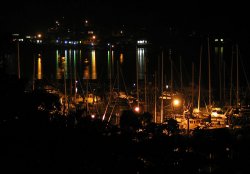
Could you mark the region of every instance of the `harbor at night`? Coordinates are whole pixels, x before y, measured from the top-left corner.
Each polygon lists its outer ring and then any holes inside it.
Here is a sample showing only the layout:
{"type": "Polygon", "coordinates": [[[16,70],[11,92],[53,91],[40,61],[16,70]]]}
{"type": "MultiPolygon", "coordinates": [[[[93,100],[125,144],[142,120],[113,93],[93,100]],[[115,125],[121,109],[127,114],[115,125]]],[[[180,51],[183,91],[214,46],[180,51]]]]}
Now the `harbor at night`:
{"type": "Polygon", "coordinates": [[[181,7],[169,2],[167,11],[162,3],[134,2],[133,6],[124,0],[121,6],[110,2],[76,0],[75,2],[37,2],[37,8],[27,2],[18,2],[11,7],[16,13],[11,13],[7,10],[0,12],[0,21],[3,25],[0,30],[0,84],[1,107],[0,122],[2,145],[1,152],[2,170],[10,172],[29,172],[36,173],[55,172],[78,173],[167,173],[206,174],[223,173],[242,174],[249,173],[250,114],[249,63],[249,25],[246,21],[247,12],[243,10],[236,15],[231,14],[230,8],[222,10],[211,5],[195,7],[189,4],[190,8],[181,7]],[[213,13],[207,14],[213,9],[213,13]]]}

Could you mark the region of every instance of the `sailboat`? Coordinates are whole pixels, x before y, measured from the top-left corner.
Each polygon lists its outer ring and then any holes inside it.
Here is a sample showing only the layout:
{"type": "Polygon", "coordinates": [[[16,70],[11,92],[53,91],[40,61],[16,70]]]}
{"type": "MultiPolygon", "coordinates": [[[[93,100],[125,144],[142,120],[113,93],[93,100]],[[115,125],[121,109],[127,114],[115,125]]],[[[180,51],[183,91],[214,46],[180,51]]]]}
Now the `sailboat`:
{"type": "MultiPolygon", "coordinates": [[[[109,92],[108,101],[105,108],[103,115],[102,120],[107,120],[108,122],[109,123],[117,125],[119,124],[120,116],[124,110],[129,110],[131,109],[131,105],[134,101],[136,99],[132,96],[128,95],[126,86],[123,78],[122,71],[120,64],[119,59],[117,59],[116,71],[116,75],[112,85],[112,75],[111,70],[112,72],[112,68],[110,65],[109,69],[110,87],[109,92]],[[121,91],[120,86],[120,75],[122,78],[125,89],[125,91],[121,91]]],[[[111,50],[110,52],[112,53],[108,54],[109,61],[114,61],[113,54],[111,50]]],[[[120,56],[123,56],[121,52],[120,56]]],[[[114,62],[110,63],[112,64],[114,62]]]]}

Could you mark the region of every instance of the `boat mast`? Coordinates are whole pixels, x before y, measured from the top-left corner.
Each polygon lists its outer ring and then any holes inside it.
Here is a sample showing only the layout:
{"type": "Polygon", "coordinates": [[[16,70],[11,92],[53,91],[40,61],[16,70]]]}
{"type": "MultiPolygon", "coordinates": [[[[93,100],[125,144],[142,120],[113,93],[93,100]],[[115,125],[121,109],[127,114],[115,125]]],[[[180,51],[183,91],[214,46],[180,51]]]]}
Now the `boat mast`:
{"type": "Polygon", "coordinates": [[[209,73],[208,71],[209,85],[209,107],[211,107],[211,72],[210,57],[210,49],[209,40],[209,36],[208,38],[208,67],[209,73]]]}
{"type": "Polygon", "coordinates": [[[77,91],[77,70],[76,63],[76,59],[75,50],[74,52],[74,80],[75,78],[74,85],[75,89],[74,93],[74,97],[75,103],[76,105],[77,91]]]}
{"type": "Polygon", "coordinates": [[[173,62],[171,56],[171,49],[169,49],[169,57],[171,65],[171,84],[170,82],[171,90],[171,94],[172,96],[173,88],[173,62]]]}
{"type": "Polygon", "coordinates": [[[144,105],[144,112],[147,112],[147,68],[146,70],[147,66],[146,67],[147,60],[147,56],[145,53],[144,58],[144,101],[145,99],[144,103],[145,107],[144,105]]]}
{"type": "Polygon", "coordinates": [[[194,106],[194,64],[192,61],[192,106],[194,106]]]}
{"type": "Polygon", "coordinates": [[[181,93],[183,90],[183,85],[182,72],[182,59],[180,55],[180,83],[181,93]]]}
{"type": "Polygon", "coordinates": [[[112,45],[110,45],[109,55],[108,55],[110,60],[109,61],[111,62],[107,62],[110,64],[109,69],[109,75],[110,89],[110,96],[112,92],[112,67],[111,69],[112,63],[111,64],[112,60],[112,56],[113,58],[112,53],[112,45]]]}
{"type": "Polygon", "coordinates": [[[239,76],[238,61],[238,43],[236,46],[236,59],[237,63],[236,61],[237,73],[237,79],[236,94],[236,100],[237,104],[236,102],[236,107],[238,107],[239,101],[239,76]]]}
{"type": "Polygon", "coordinates": [[[230,81],[230,106],[232,106],[232,92],[233,82],[232,84],[233,80],[233,56],[234,58],[233,53],[234,53],[233,48],[234,48],[232,45],[232,51],[231,64],[231,72],[230,76],[231,74],[230,81]]]}
{"type": "Polygon", "coordinates": [[[154,79],[155,77],[154,81],[155,79],[154,90],[154,121],[156,124],[157,120],[157,106],[156,101],[157,103],[156,97],[156,93],[157,79],[156,70],[155,72],[155,76],[154,79]]]}
{"type": "Polygon", "coordinates": [[[18,79],[20,79],[20,54],[19,45],[19,41],[17,38],[17,62],[18,66],[17,64],[18,68],[17,66],[18,75],[18,79]]]}
{"type": "Polygon", "coordinates": [[[162,55],[161,62],[162,60],[161,66],[162,64],[161,69],[161,97],[162,95],[161,100],[161,123],[163,123],[163,59],[164,55],[163,57],[163,52],[162,50],[162,55]]]}
{"type": "Polygon", "coordinates": [[[35,68],[36,64],[35,66],[36,58],[34,54],[33,56],[33,60],[34,58],[33,63],[33,74],[32,87],[33,92],[35,89],[35,68]]]}
{"type": "Polygon", "coordinates": [[[64,107],[63,114],[66,115],[66,109],[67,97],[67,93],[66,78],[66,58],[64,55],[62,58],[63,65],[64,64],[63,68],[64,74],[64,99],[65,99],[64,103],[64,107]]]}
{"type": "Polygon", "coordinates": [[[223,101],[224,105],[226,101],[226,65],[224,60],[223,62],[223,101]]]}
{"type": "Polygon", "coordinates": [[[221,53],[222,55],[221,48],[223,47],[219,46],[218,49],[218,55],[219,53],[218,57],[219,61],[218,59],[219,63],[219,87],[220,91],[219,93],[220,101],[220,105],[222,101],[222,57],[221,53]]]}
{"type": "Polygon", "coordinates": [[[201,45],[200,52],[200,58],[199,73],[199,84],[198,88],[199,86],[198,93],[198,111],[200,111],[200,101],[201,87],[201,73],[202,59],[202,52],[203,48],[201,45]]]}
{"type": "Polygon", "coordinates": [[[136,83],[137,89],[137,104],[139,109],[139,76],[138,78],[139,68],[138,70],[139,66],[138,63],[139,65],[138,60],[138,54],[137,49],[138,49],[136,45],[136,81],[137,85],[136,83]]]}

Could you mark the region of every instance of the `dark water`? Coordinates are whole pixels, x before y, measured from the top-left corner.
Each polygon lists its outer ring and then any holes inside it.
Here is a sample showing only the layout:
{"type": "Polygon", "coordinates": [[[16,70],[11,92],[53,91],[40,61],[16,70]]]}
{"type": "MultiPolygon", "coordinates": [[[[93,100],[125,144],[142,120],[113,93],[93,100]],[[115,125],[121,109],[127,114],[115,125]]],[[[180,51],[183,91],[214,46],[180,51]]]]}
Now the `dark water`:
{"type": "MultiPolygon", "coordinates": [[[[64,75],[68,79],[82,80],[87,79],[95,81],[108,81],[110,78],[114,80],[119,78],[121,82],[123,81],[127,83],[131,84],[136,82],[136,58],[138,55],[138,75],[139,79],[144,79],[144,72],[145,64],[146,50],[141,48],[136,50],[135,48],[131,48],[120,50],[112,49],[112,51],[107,48],[62,48],[42,47],[32,48],[28,46],[20,46],[20,63],[21,77],[27,79],[32,80],[34,74],[36,79],[43,79],[51,81],[56,80],[64,79],[64,75]]],[[[17,56],[14,54],[13,59],[17,56]]]]}

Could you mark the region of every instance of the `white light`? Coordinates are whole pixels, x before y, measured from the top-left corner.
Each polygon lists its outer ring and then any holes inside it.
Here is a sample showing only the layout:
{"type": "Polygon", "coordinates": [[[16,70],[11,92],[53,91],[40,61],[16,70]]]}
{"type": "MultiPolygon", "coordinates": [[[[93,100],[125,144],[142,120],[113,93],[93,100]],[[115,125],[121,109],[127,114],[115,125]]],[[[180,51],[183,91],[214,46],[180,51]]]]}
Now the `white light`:
{"type": "Polygon", "coordinates": [[[147,40],[138,40],[137,43],[138,44],[140,45],[147,44],[147,40]]]}
{"type": "Polygon", "coordinates": [[[91,118],[93,118],[94,120],[95,116],[94,113],[93,115],[92,113],[91,118]]]}
{"type": "Polygon", "coordinates": [[[215,39],[215,42],[218,42],[218,39],[215,39]]]}
{"type": "Polygon", "coordinates": [[[15,33],[13,34],[11,35],[13,36],[19,36],[19,34],[15,33]]]}
{"type": "Polygon", "coordinates": [[[135,112],[139,112],[140,110],[140,108],[138,106],[134,108],[135,112]]]}
{"type": "Polygon", "coordinates": [[[225,40],[221,39],[219,40],[222,42],[225,40]]]}
{"type": "Polygon", "coordinates": [[[93,34],[95,32],[92,31],[88,31],[88,34],[93,34]]]}
{"type": "Polygon", "coordinates": [[[170,88],[168,87],[170,86],[166,85],[166,89],[170,88]]]}
{"type": "Polygon", "coordinates": [[[218,113],[215,111],[216,112],[212,112],[211,115],[212,116],[216,117],[217,115],[218,117],[218,113]]]}

